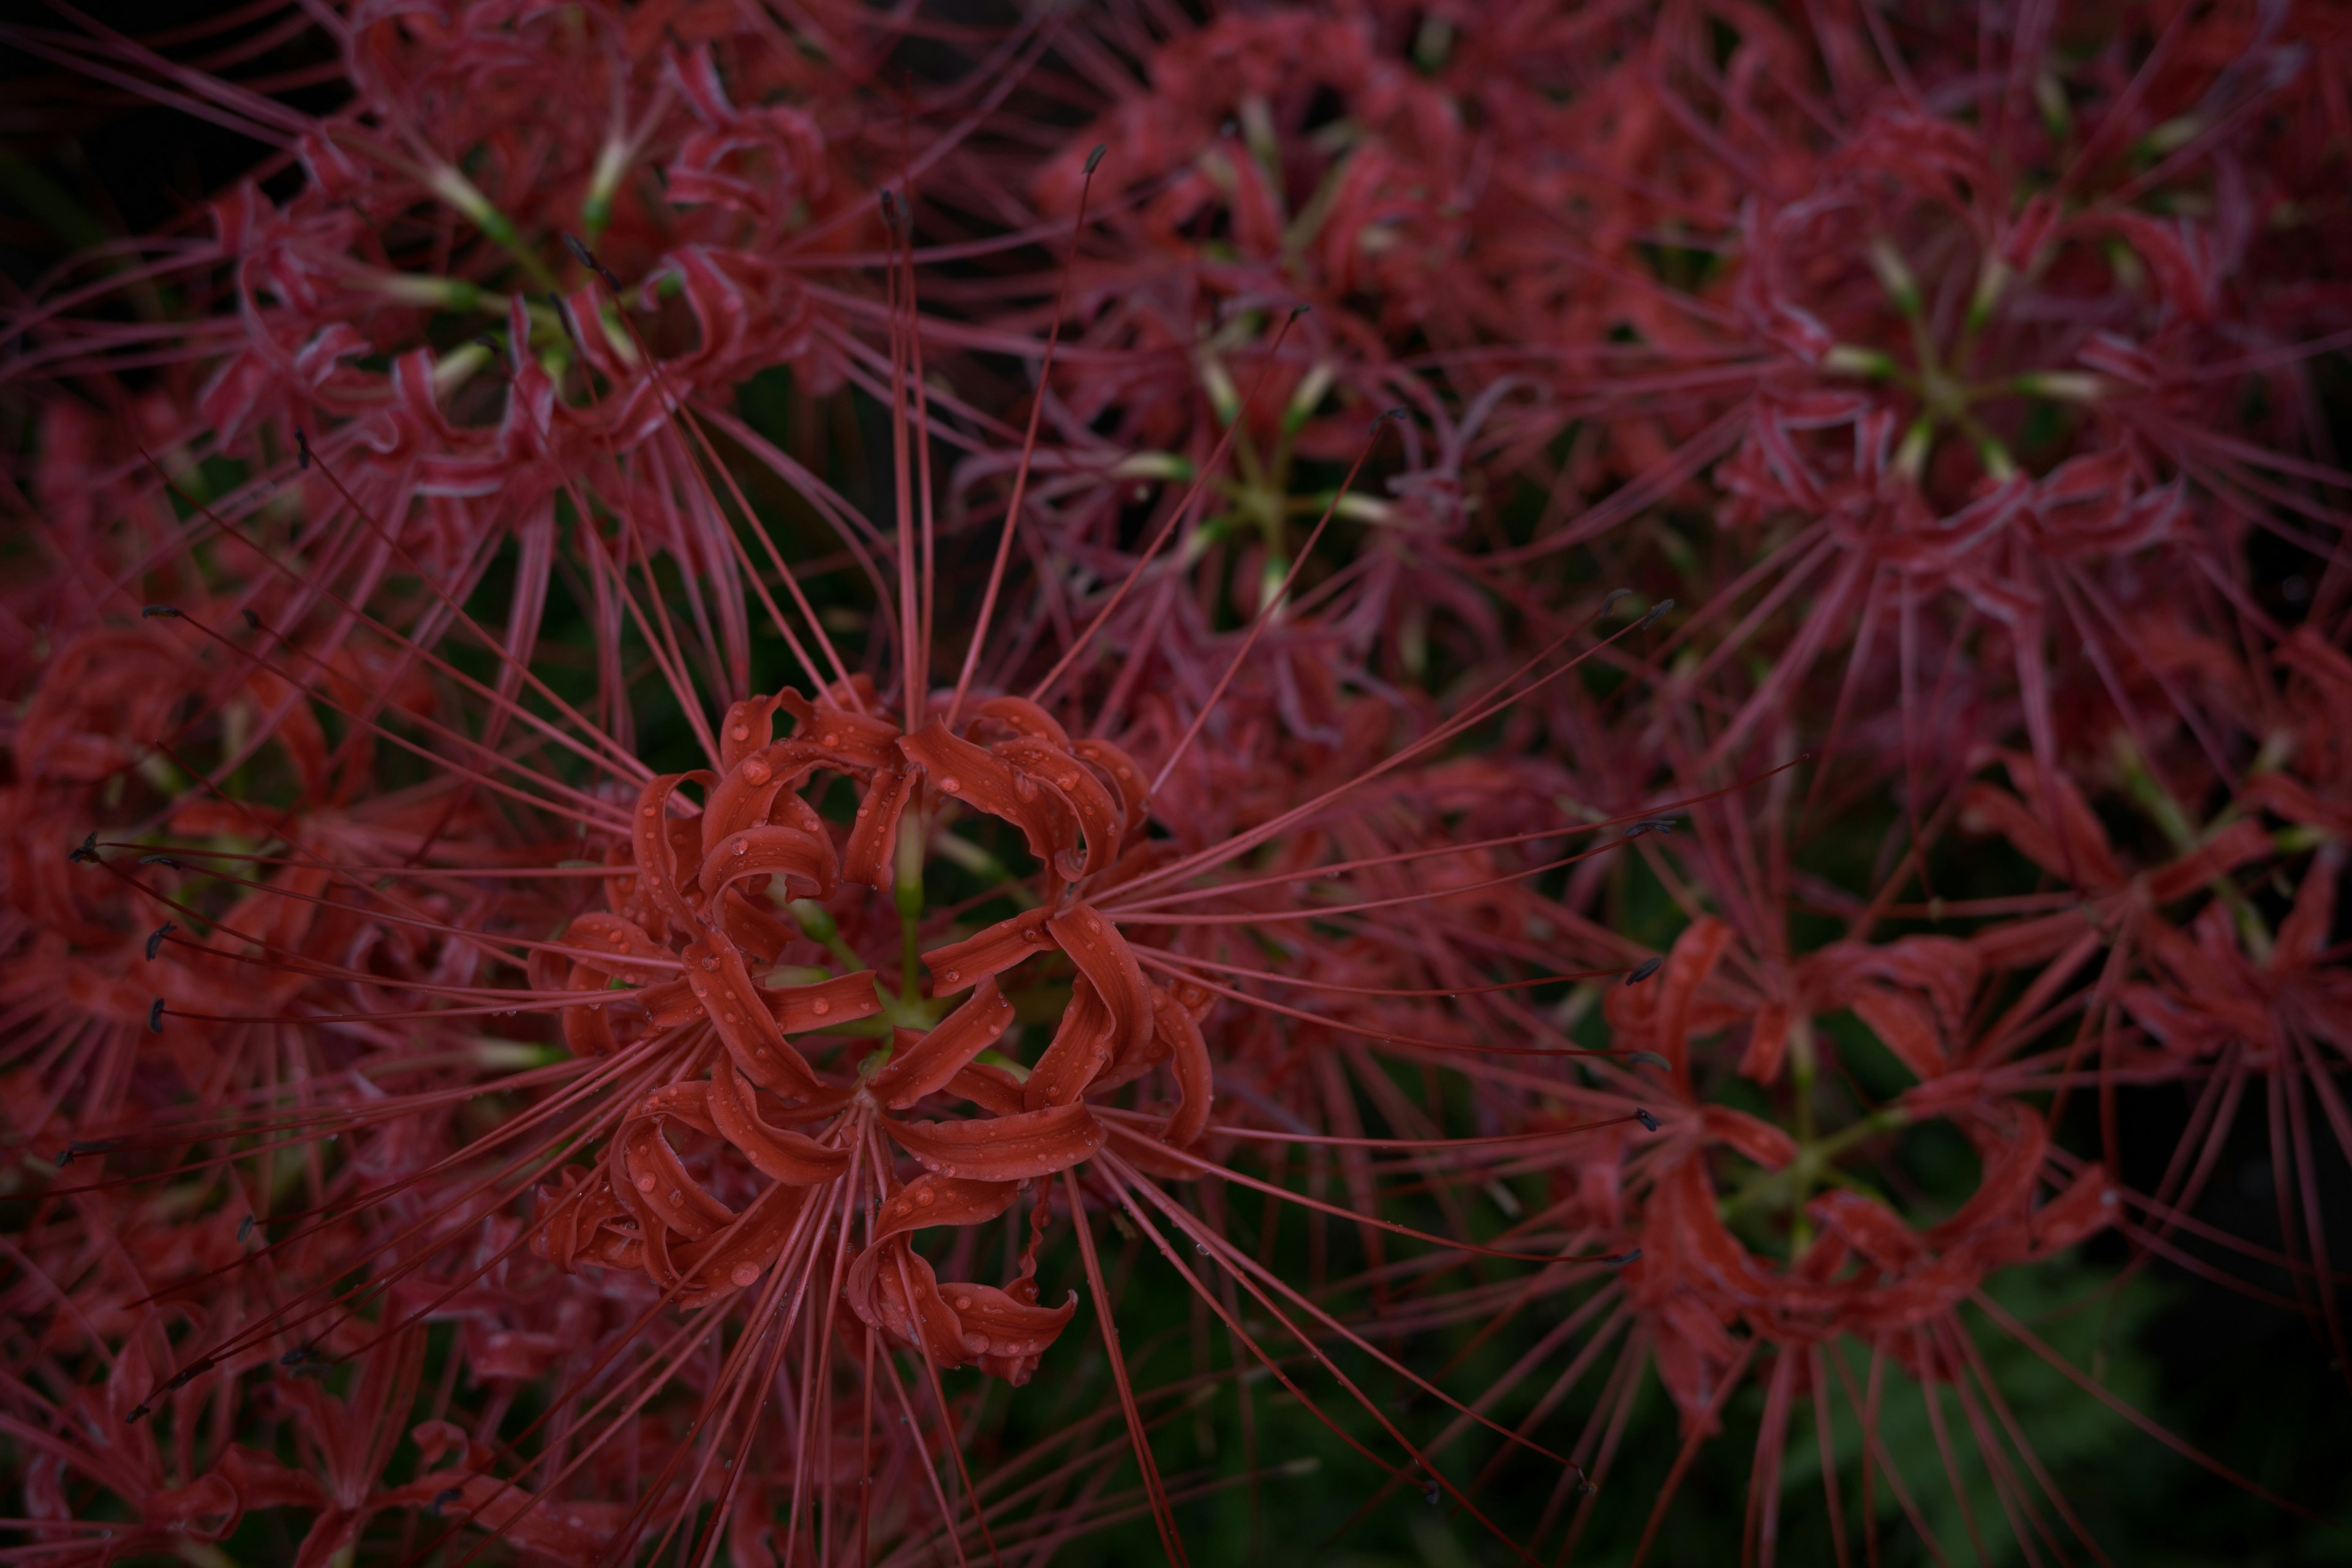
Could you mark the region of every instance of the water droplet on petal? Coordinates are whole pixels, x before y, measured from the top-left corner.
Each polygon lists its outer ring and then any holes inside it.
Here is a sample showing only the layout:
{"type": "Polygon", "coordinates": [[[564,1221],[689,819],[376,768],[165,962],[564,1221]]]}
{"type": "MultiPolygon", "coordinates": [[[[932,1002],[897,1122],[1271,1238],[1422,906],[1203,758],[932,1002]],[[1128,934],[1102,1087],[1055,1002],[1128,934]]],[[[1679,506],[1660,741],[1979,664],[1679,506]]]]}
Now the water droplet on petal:
{"type": "Polygon", "coordinates": [[[812,1003],[812,1011],[814,1015],[822,1016],[829,1013],[830,1009],[830,1003],[822,997],[812,1003]]]}
{"type": "Polygon", "coordinates": [[[959,792],[961,788],[961,781],[953,775],[945,775],[940,780],[940,786],[942,790],[950,794],[959,792]]]}
{"type": "Polygon", "coordinates": [[[634,1183],[639,1191],[650,1194],[656,1185],[656,1180],[650,1173],[638,1175],[634,1183]]]}
{"type": "Polygon", "coordinates": [[[960,977],[960,971],[950,969],[943,973],[943,979],[951,983],[957,981],[960,977]]]}
{"type": "Polygon", "coordinates": [[[730,731],[731,738],[739,742],[747,740],[750,732],[748,726],[739,723],[730,731]]]}
{"type": "Polygon", "coordinates": [[[738,1265],[731,1270],[730,1279],[737,1287],[747,1287],[754,1283],[759,1277],[759,1268],[747,1261],[738,1265]]]}

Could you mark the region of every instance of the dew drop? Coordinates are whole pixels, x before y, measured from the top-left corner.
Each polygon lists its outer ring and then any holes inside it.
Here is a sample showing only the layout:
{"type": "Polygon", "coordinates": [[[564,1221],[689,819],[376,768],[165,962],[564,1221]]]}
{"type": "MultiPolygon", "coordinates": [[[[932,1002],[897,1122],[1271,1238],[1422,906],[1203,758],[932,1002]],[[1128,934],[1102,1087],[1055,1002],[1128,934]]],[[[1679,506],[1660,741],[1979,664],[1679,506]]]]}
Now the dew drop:
{"type": "Polygon", "coordinates": [[[640,1174],[635,1178],[635,1184],[640,1192],[651,1193],[656,1185],[655,1178],[650,1174],[640,1174]]]}
{"type": "Polygon", "coordinates": [[[953,775],[945,775],[940,780],[940,786],[942,790],[950,794],[959,792],[961,788],[961,781],[953,775]]]}
{"type": "Polygon", "coordinates": [[[951,983],[957,981],[960,977],[960,971],[950,969],[943,973],[943,979],[951,983]]]}
{"type": "Polygon", "coordinates": [[[839,739],[838,731],[827,731],[823,734],[821,738],[824,744],[830,746],[838,744],[839,739]]]}
{"type": "Polygon", "coordinates": [[[732,739],[739,742],[747,740],[750,732],[748,726],[739,723],[731,729],[730,732],[732,739]]]}
{"type": "Polygon", "coordinates": [[[737,1265],[730,1272],[730,1279],[737,1287],[747,1287],[755,1282],[759,1276],[759,1269],[753,1265],[747,1262],[737,1265]]]}
{"type": "Polygon", "coordinates": [[[812,1004],[812,1010],[814,1015],[822,1016],[830,1012],[830,1003],[820,997],[812,1004]]]}
{"type": "Polygon", "coordinates": [[[968,1295],[961,1294],[954,1299],[954,1306],[960,1310],[969,1310],[973,1303],[973,1299],[968,1295]]]}
{"type": "Polygon", "coordinates": [[[646,804],[641,809],[641,815],[650,817],[657,815],[657,806],[653,804],[646,804]]]}
{"type": "Polygon", "coordinates": [[[934,1193],[927,1187],[918,1193],[915,1200],[918,1205],[924,1207],[931,1206],[936,1201],[934,1193]]]}
{"type": "Polygon", "coordinates": [[[749,847],[748,837],[738,837],[733,847],[733,853],[739,856],[747,855],[749,847]]]}

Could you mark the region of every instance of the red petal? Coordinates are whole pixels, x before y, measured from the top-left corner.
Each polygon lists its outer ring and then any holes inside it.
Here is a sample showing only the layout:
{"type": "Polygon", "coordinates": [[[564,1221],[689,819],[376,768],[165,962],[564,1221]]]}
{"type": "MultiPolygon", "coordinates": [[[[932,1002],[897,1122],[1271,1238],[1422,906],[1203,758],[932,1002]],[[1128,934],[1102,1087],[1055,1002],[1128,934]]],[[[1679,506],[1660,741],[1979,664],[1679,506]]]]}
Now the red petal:
{"type": "Polygon", "coordinates": [[[982,978],[997,974],[1038,953],[1052,950],[1045,932],[1051,912],[1034,909],[993,925],[963,941],[929,951],[921,956],[932,977],[932,995],[950,995],[982,978]]]}
{"type": "MultiPolygon", "coordinates": [[[[688,986],[702,1002],[710,1022],[737,1065],[756,1083],[792,1099],[806,1099],[824,1092],[825,1088],[783,1036],[772,1007],[794,992],[765,992],[751,980],[740,952],[729,944],[714,947],[698,941],[684,950],[688,986]]],[[[864,990],[872,996],[872,979],[867,973],[864,990]]]]}
{"type": "Polygon", "coordinates": [[[1047,930],[1097,989],[1114,1019],[1112,1047],[1116,1055],[1146,1049],[1153,1026],[1153,1010],[1149,990],[1135,954],[1110,921],[1082,902],[1047,921],[1047,930]]]}
{"type": "Polygon", "coordinates": [[[729,1062],[715,1066],[708,1094],[709,1114],[718,1134],[744,1155],[756,1169],[779,1182],[804,1185],[832,1179],[847,1168],[848,1151],[820,1144],[802,1134],[769,1126],[761,1117],[752,1085],[729,1062]]]}
{"type": "Polygon", "coordinates": [[[733,832],[706,846],[698,878],[703,898],[714,900],[735,880],[758,875],[784,877],[787,898],[824,898],[831,893],[835,867],[832,845],[793,826],[758,826],[733,832]]]}
{"type": "Polygon", "coordinates": [[[1090,771],[1065,750],[1031,736],[999,742],[990,749],[1062,802],[1078,822],[1085,847],[1083,857],[1067,848],[1060,852],[1057,868],[1065,877],[1076,879],[1095,874],[1111,865],[1125,827],[1119,805],[1090,771]]]}
{"type": "Polygon", "coordinates": [[[1009,763],[983,748],[951,734],[936,720],[919,732],[904,737],[899,747],[909,759],[921,765],[941,793],[1022,828],[1032,856],[1052,866],[1062,845],[1051,797],[1009,763]]]}
{"type": "Polygon", "coordinates": [[[995,1183],[1013,1182],[1053,1173],[1081,1163],[1100,1149],[1105,1133],[1083,1103],[1075,1103],[1013,1114],[957,1121],[901,1121],[881,1118],[882,1128],[930,1171],[944,1177],[995,1183]]]}
{"type": "Polygon", "coordinates": [[[896,844],[900,820],[919,781],[911,770],[890,767],[875,773],[859,805],[847,845],[842,873],[845,880],[886,890],[894,885],[896,844]]]}
{"type": "Polygon", "coordinates": [[[699,928],[699,920],[680,891],[675,847],[670,833],[673,820],[666,816],[666,804],[679,784],[692,778],[709,783],[707,772],[660,775],[648,782],[640,793],[633,823],[635,869],[643,888],[655,906],[681,933],[692,933],[699,928]]]}
{"type": "Polygon", "coordinates": [[[878,1014],[881,1006],[872,971],[857,971],[809,985],[769,989],[762,992],[767,1006],[785,1035],[821,1031],[878,1014]]]}
{"type": "Polygon", "coordinates": [[[897,1052],[870,1085],[872,1093],[887,1108],[899,1110],[946,1085],[982,1050],[993,1045],[1013,1020],[1013,1010],[991,978],[983,978],[969,999],[907,1048],[897,1052]]]}

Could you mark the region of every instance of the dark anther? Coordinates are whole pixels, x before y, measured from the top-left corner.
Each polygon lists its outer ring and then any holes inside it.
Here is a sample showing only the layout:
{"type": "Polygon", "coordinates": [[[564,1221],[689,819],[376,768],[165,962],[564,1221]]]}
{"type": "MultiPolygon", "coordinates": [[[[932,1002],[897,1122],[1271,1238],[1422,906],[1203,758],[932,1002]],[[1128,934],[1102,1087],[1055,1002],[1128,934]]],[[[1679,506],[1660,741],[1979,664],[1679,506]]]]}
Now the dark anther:
{"type": "Polygon", "coordinates": [[[100,858],[98,853],[94,831],[88,835],[81,845],[69,851],[68,858],[69,862],[99,863],[100,858]]]}
{"type": "Polygon", "coordinates": [[[262,624],[257,613],[248,607],[242,610],[241,614],[249,630],[259,632],[262,628],[262,624]]]}
{"type": "Polygon", "coordinates": [[[1647,626],[1675,607],[1675,600],[1669,598],[1662,601],[1644,615],[1637,624],[1635,629],[1640,629],[1647,626]]]}
{"type": "Polygon", "coordinates": [[[1670,1070],[1672,1064],[1664,1056],[1652,1051],[1637,1049],[1625,1054],[1625,1060],[1630,1064],[1649,1066],[1670,1070]]]}
{"type": "Polygon", "coordinates": [[[162,943],[167,935],[177,929],[175,923],[167,921],[152,932],[145,944],[145,956],[151,962],[157,957],[162,943]]]}
{"type": "Polygon", "coordinates": [[[242,1220],[238,1228],[236,1240],[241,1244],[247,1241],[255,1227],[257,1218],[249,1213],[242,1220]]]}
{"type": "Polygon", "coordinates": [[[596,275],[616,294],[621,290],[618,280],[586,245],[575,236],[567,232],[563,237],[565,244],[576,259],[596,275]]]}
{"type": "Polygon", "coordinates": [[[283,1353],[279,1359],[279,1364],[288,1367],[299,1366],[311,1358],[315,1352],[315,1346],[305,1344],[283,1353]]]}
{"type": "Polygon", "coordinates": [[[1424,1487],[1424,1496],[1430,1505],[1434,1506],[1439,1503],[1441,1497],[1441,1489],[1435,1481],[1432,1480],[1424,1487]]]}
{"type": "Polygon", "coordinates": [[[886,188],[878,193],[879,205],[886,225],[895,231],[898,226],[897,205],[893,193],[886,188]]]}
{"type": "Polygon", "coordinates": [[[1310,310],[1312,306],[1304,302],[1293,307],[1289,314],[1289,320],[1294,321],[1310,310]]]}
{"type": "Polygon", "coordinates": [[[160,1035],[163,1031],[163,1022],[165,1007],[165,998],[156,997],[151,1006],[148,1020],[151,1031],[160,1035]]]}
{"type": "Polygon", "coordinates": [[[1636,1120],[1649,1131],[1654,1133],[1659,1131],[1660,1123],[1654,1116],[1645,1109],[1637,1109],[1633,1113],[1636,1120]]]}
{"type": "Polygon", "coordinates": [[[1640,1259],[1643,1255],[1642,1248],[1635,1247],[1603,1260],[1616,1266],[1628,1265],[1640,1259]]]}
{"type": "Polygon", "coordinates": [[[135,1423],[144,1418],[150,1412],[150,1406],[143,1403],[135,1406],[125,1417],[126,1424],[135,1423]]]}
{"type": "Polygon", "coordinates": [[[298,448],[298,465],[300,469],[307,471],[311,463],[311,454],[305,432],[298,425],[294,432],[298,448]]]}
{"type": "Polygon", "coordinates": [[[175,1390],[185,1385],[216,1364],[215,1359],[208,1356],[200,1358],[169,1378],[163,1385],[166,1390],[175,1390]]]}
{"type": "Polygon", "coordinates": [[[174,858],[165,854],[150,854],[142,857],[140,862],[142,866],[158,864],[173,868],[183,868],[183,863],[174,858]]]}
{"type": "Polygon", "coordinates": [[[168,605],[156,605],[145,606],[142,612],[142,618],[179,618],[182,615],[177,609],[168,605]]]}
{"type": "Polygon", "coordinates": [[[576,347],[585,352],[584,344],[565,299],[559,291],[550,290],[546,298],[557,315],[567,336],[576,347]]]}
{"type": "Polygon", "coordinates": [[[1624,984],[1629,986],[1645,980],[1657,972],[1662,965],[1663,958],[1653,955],[1630,972],[1624,984]]]}
{"type": "Polygon", "coordinates": [[[1625,837],[1629,839],[1649,833],[1672,833],[1675,826],[1675,818],[1669,816],[1658,816],[1641,820],[1628,828],[1625,837]]]}
{"type": "Polygon", "coordinates": [[[494,358],[499,357],[501,353],[500,345],[493,339],[485,333],[476,335],[472,341],[475,345],[480,347],[494,358]]]}
{"type": "Polygon", "coordinates": [[[1633,590],[1621,587],[1611,591],[1604,601],[1601,612],[1604,616],[1611,611],[1620,600],[1632,595],[1633,590]]]}
{"type": "Polygon", "coordinates": [[[1107,143],[1098,143],[1090,153],[1085,163],[1083,172],[1087,174],[1094,173],[1108,152],[1107,143]]]}
{"type": "Polygon", "coordinates": [[[462,1491],[460,1488],[449,1488],[436,1494],[429,1506],[430,1511],[437,1517],[441,1516],[448,1505],[461,1499],[462,1491]]]}
{"type": "Polygon", "coordinates": [[[1580,1477],[1576,1489],[1578,1495],[1587,1497],[1596,1494],[1598,1489],[1589,1478],[1580,1477]]]}
{"type": "Polygon", "coordinates": [[[56,1156],[55,1163],[59,1168],[65,1167],[79,1155],[107,1152],[120,1146],[121,1140],[105,1140],[101,1141],[76,1141],[68,1144],[65,1151],[56,1156]]]}

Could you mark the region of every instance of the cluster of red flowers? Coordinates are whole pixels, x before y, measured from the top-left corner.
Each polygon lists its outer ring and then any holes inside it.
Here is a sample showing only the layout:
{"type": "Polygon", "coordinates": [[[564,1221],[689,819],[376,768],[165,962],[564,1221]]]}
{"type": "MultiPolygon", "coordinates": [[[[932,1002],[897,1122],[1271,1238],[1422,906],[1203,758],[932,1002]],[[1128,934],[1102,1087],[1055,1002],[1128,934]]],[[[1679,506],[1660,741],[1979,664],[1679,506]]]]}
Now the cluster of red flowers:
{"type": "Polygon", "coordinates": [[[1649,1557],[1727,1425],[1749,1431],[1742,1550],[1764,1563],[1799,1530],[1843,1565],[1988,1543],[1986,1500],[2029,1563],[2101,1551],[1998,1366],[2038,1359],[2146,1437],[2293,1511],[2055,1350],[2003,1283],[2036,1265],[2116,1291],[2155,1259],[2306,1316],[2322,1362],[2352,1360],[2323,1199],[2352,1146],[2352,956],[2338,900],[2352,831],[2352,554],[2330,400],[2351,334],[2352,28],[2328,6],[1717,5],[1645,0],[1256,8],[1048,7],[1001,35],[847,4],[260,4],[149,40],[77,17],[5,30],[32,57],[253,137],[264,163],[181,225],[82,251],[6,304],[10,579],[2,588],[0,1450],[13,1482],[0,1560],[798,1563],[1034,1561],[1140,1518],[1178,1563],[1230,1488],[1257,1498],[1327,1451],[1362,1469],[1360,1516],[1419,1493],[1508,1561],[1649,1557]],[[2270,1139],[2276,1232],[2233,1235],[2202,1210],[2242,1121],[2270,1139]],[[297,37],[338,60],[343,107],[299,114],[260,61],[297,37]],[[2154,1148],[2134,1110],[2155,1093],[2189,1108],[2154,1148]],[[1635,1420],[1654,1373],[1675,1428],[1635,1420]],[[1792,1465],[1822,1496],[1783,1521],[1792,1465]]]}

